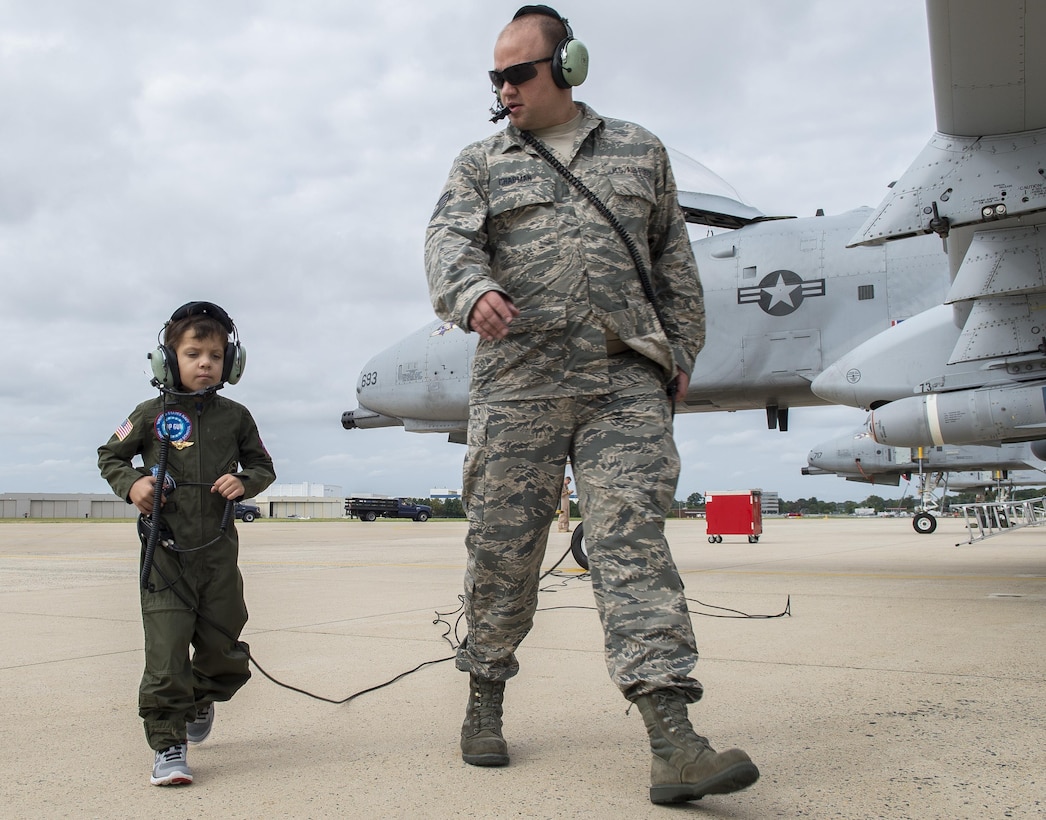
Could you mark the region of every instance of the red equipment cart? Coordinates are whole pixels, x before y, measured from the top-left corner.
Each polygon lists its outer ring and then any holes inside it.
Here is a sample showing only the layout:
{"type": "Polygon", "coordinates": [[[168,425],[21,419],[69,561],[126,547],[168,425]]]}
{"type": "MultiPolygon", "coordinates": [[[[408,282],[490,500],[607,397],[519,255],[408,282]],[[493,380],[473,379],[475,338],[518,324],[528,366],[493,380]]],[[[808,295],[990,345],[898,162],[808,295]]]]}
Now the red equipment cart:
{"type": "Polygon", "coordinates": [[[757,543],[762,532],[761,505],[761,489],[742,491],[719,491],[705,493],[707,534],[709,543],[722,543],[722,535],[747,535],[749,543],[757,543]]]}

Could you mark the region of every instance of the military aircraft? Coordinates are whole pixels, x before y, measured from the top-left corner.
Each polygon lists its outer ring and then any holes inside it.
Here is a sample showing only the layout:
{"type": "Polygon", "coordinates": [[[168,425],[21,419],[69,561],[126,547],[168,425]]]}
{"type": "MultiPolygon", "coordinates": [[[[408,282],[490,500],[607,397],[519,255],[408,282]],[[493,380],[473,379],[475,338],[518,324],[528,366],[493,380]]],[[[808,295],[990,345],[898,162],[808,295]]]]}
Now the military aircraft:
{"type": "MultiPolygon", "coordinates": [[[[681,191],[679,200],[688,222],[723,231],[692,242],[704,288],[707,322],[705,346],[697,357],[689,390],[677,403],[678,412],[727,411],[765,409],[769,429],[788,430],[788,408],[828,404],[810,390],[811,382],[828,364],[859,343],[941,301],[947,286],[947,265],[933,236],[898,245],[846,248],[854,232],[871,216],[871,208],[861,208],[839,215],[802,218],[769,217],[745,203],[708,169],[673,152],[673,167],[679,180],[702,177],[703,192],[681,191]]],[[[402,425],[407,431],[445,433],[453,441],[463,441],[468,415],[468,379],[477,337],[452,323],[433,320],[378,354],[365,364],[356,383],[358,407],[341,415],[346,430],[402,425]]]]}
{"type": "Polygon", "coordinates": [[[901,478],[916,479],[920,505],[912,525],[918,533],[931,533],[937,528],[934,513],[940,509],[942,499],[949,489],[995,489],[999,491],[1017,486],[1046,486],[1046,441],[991,445],[943,445],[913,448],[888,446],[876,442],[866,427],[853,433],[827,441],[812,448],[807,456],[807,466],[801,470],[804,475],[836,475],[851,481],[898,486],[901,478]]]}
{"type": "Polygon", "coordinates": [[[851,242],[856,247],[904,246],[912,237],[940,236],[939,248],[949,261],[951,286],[944,302],[852,349],[814,378],[813,391],[827,401],[870,409],[869,428],[877,443],[906,446],[1029,441],[1046,437],[1046,130],[1046,7],[1018,0],[979,3],[968,0],[927,0],[937,133],[851,242]]]}

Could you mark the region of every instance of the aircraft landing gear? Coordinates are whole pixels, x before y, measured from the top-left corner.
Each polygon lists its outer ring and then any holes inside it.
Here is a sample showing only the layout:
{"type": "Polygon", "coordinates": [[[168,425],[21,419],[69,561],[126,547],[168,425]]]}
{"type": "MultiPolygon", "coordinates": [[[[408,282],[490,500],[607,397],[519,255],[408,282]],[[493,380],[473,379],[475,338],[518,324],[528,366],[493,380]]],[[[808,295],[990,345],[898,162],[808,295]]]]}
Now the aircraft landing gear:
{"type": "Polygon", "coordinates": [[[925,512],[920,512],[913,517],[913,527],[916,532],[922,534],[929,534],[934,532],[937,526],[937,519],[929,513],[925,512]]]}

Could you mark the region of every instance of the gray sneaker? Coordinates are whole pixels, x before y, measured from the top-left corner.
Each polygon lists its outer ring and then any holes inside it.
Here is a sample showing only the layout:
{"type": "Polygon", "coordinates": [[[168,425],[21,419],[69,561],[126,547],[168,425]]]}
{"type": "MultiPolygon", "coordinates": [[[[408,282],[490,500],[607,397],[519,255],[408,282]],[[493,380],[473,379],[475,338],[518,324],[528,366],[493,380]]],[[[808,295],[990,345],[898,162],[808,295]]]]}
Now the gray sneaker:
{"type": "Polygon", "coordinates": [[[178,744],[161,751],[156,751],[152,774],[150,781],[152,785],[158,786],[191,784],[193,780],[193,773],[187,762],[187,744],[178,744]]]}
{"type": "Polygon", "coordinates": [[[209,735],[213,726],[215,713],[213,702],[203,707],[198,707],[196,713],[195,719],[186,725],[186,733],[188,742],[194,744],[202,743],[209,735]]]}

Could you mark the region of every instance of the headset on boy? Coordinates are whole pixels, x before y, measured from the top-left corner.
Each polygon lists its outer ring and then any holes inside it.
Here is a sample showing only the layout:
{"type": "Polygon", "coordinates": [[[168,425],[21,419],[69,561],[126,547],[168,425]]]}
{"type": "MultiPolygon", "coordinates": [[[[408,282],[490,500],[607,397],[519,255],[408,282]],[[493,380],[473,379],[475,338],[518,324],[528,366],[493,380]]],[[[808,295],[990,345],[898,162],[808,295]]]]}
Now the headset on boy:
{"type": "Polygon", "coordinates": [[[236,326],[226,311],[216,304],[205,301],[191,301],[179,307],[165,324],[158,334],[159,347],[147,355],[150,361],[153,375],[152,384],[166,392],[179,392],[182,387],[178,368],[177,355],[174,349],[163,342],[160,338],[171,324],[194,315],[206,315],[216,320],[232,338],[227,342],[224,354],[222,375],[219,384],[210,390],[218,389],[226,383],[235,385],[241,379],[246,363],[246,350],[240,343],[236,326]]]}

